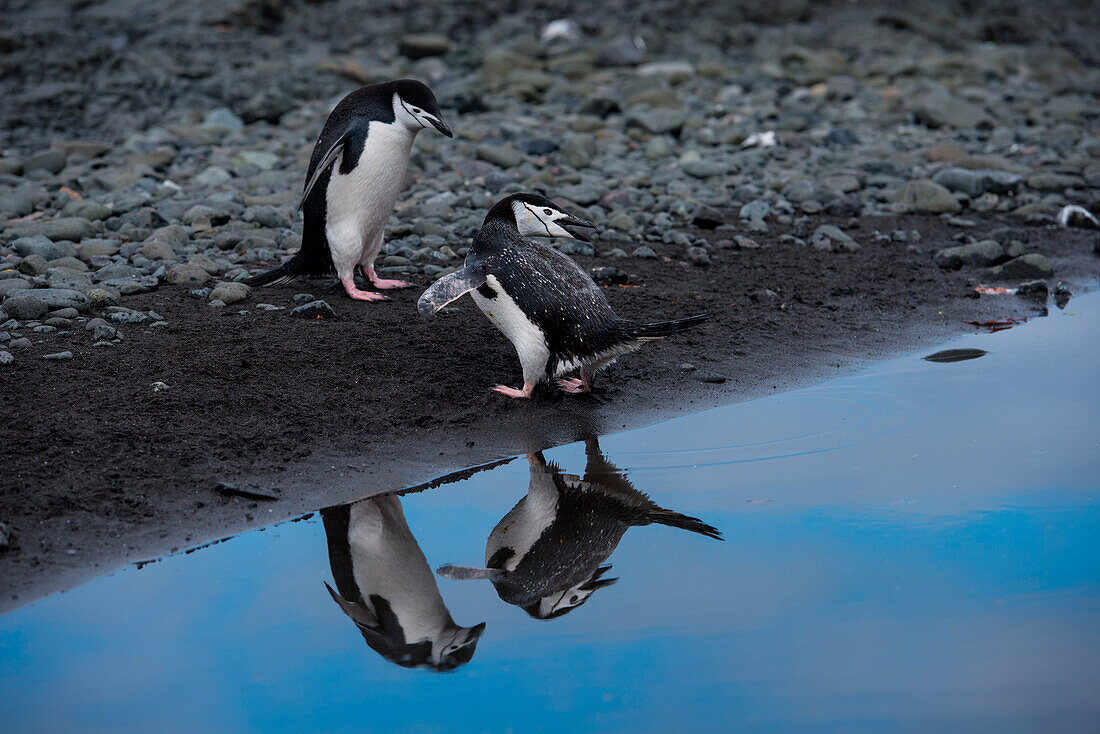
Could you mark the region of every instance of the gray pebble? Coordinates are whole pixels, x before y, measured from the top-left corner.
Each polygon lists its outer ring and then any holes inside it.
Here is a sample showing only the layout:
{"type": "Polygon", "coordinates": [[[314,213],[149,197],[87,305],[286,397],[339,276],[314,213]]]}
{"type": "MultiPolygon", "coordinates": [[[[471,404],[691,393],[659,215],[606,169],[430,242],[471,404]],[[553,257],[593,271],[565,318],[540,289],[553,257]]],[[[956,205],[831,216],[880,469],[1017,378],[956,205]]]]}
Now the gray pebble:
{"type": "Polygon", "coordinates": [[[316,300],[297,307],[291,310],[290,315],[296,318],[314,319],[318,317],[322,318],[330,318],[336,315],[334,310],[325,300],[316,300]]]}

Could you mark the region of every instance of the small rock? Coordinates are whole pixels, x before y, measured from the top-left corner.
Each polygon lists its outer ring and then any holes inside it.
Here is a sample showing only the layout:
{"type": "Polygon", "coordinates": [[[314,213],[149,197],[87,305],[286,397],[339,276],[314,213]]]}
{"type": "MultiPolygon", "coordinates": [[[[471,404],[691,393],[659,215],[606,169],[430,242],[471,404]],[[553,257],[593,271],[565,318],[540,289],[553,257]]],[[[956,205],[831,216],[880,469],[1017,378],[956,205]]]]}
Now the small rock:
{"type": "Polygon", "coordinates": [[[727,379],[727,377],[721,374],[707,370],[695,370],[691,372],[691,378],[700,382],[712,384],[723,384],[727,379]]]}
{"type": "MultiPolygon", "coordinates": [[[[28,237],[41,236],[56,242],[64,241],[77,242],[94,235],[94,227],[90,221],[76,217],[68,217],[51,220],[32,222],[16,225],[13,230],[17,237],[28,237]]],[[[76,256],[75,247],[70,254],[76,256]]]]}
{"type": "Polygon", "coordinates": [[[950,127],[961,129],[975,128],[989,123],[989,117],[981,107],[952,94],[942,87],[936,85],[912,95],[908,101],[910,107],[917,122],[933,128],[950,127]]]}
{"type": "Polygon", "coordinates": [[[482,144],[475,147],[475,151],[478,157],[483,160],[506,169],[520,165],[524,159],[523,155],[520,152],[509,146],[501,145],[482,144]]]}
{"type": "Polygon", "coordinates": [[[596,65],[602,67],[638,66],[645,61],[645,45],[639,38],[621,37],[612,41],[601,49],[596,58],[596,65]]]}
{"type": "Polygon", "coordinates": [[[20,255],[24,257],[32,255],[38,255],[48,261],[66,257],[78,257],[78,249],[70,242],[66,241],[54,242],[50,238],[40,235],[18,238],[11,243],[11,247],[20,255]]]}
{"type": "Polygon", "coordinates": [[[10,292],[18,290],[26,290],[34,288],[34,284],[27,280],[17,277],[0,280],[0,300],[10,292]]]}
{"type": "Polygon", "coordinates": [[[105,324],[97,325],[93,330],[93,339],[96,341],[110,340],[116,338],[117,330],[108,324],[104,323],[105,324]]]}
{"type": "Polygon", "coordinates": [[[330,318],[336,316],[335,311],[325,300],[316,300],[295,308],[291,310],[290,315],[296,318],[314,319],[319,318],[330,318]]]}
{"type": "Polygon", "coordinates": [[[629,283],[629,275],[624,271],[615,267],[596,267],[590,271],[593,279],[597,284],[604,285],[624,285],[629,283]]]}
{"type": "Polygon", "coordinates": [[[958,213],[962,208],[958,201],[947,188],[930,180],[922,179],[906,183],[896,191],[891,200],[896,210],[904,211],[922,211],[934,213],[958,213]]]}
{"type": "Polygon", "coordinates": [[[762,220],[766,218],[770,212],[771,206],[768,201],[761,199],[757,199],[742,206],[739,213],[740,219],[757,220],[762,220]]]}
{"type": "Polygon", "coordinates": [[[218,107],[207,113],[203,120],[202,126],[206,127],[219,128],[229,131],[237,131],[243,129],[244,123],[237,115],[227,108],[223,107],[218,107]]]}
{"type": "Polygon", "coordinates": [[[11,365],[14,361],[14,357],[9,351],[0,350],[0,365],[11,365]]]}
{"type": "Polygon", "coordinates": [[[651,247],[643,245],[635,249],[631,254],[633,257],[641,259],[658,259],[658,254],[651,247]]]}
{"type": "Polygon", "coordinates": [[[41,169],[46,170],[53,174],[60,173],[64,168],[66,164],[66,154],[60,150],[47,150],[27,157],[23,162],[23,170],[30,171],[41,169]]]}
{"type": "Polygon", "coordinates": [[[100,287],[98,288],[91,288],[90,291],[86,291],[84,295],[88,297],[88,305],[94,308],[105,308],[118,305],[119,301],[119,294],[112,288],[100,287]]]}
{"type": "Polygon", "coordinates": [[[1046,171],[1032,174],[1027,179],[1027,186],[1035,190],[1056,192],[1072,188],[1084,188],[1085,180],[1078,176],[1046,171]]]}
{"type": "Polygon", "coordinates": [[[1033,253],[1024,255],[1013,259],[1003,264],[990,269],[989,273],[992,278],[1009,280],[1022,279],[1048,278],[1053,275],[1053,268],[1048,259],[1042,255],[1033,253]]]}
{"type": "Polygon", "coordinates": [[[689,151],[680,156],[679,162],[680,167],[688,174],[694,177],[703,179],[723,175],[727,169],[709,157],[704,159],[698,151],[689,151]]]}
{"type": "Polygon", "coordinates": [[[223,282],[214,287],[210,292],[209,296],[211,300],[219,300],[225,305],[231,305],[237,303],[246,299],[252,289],[243,283],[237,282],[223,282]]]}
{"type": "Polygon", "coordinates": [[[111,322],[118,324],[134,324],[138,325],[151,323],[154,319],[147,314],[127,309],[107,314],[107,319],[111,322]]]}
{"type": "Polygon", "coordinates": [[[605,192],[596,187],[594,184],[586,183],[583,183],[574,185],[562,187],[558,190],[557,194],[582,206],[587,206],[597,203],[602,197],[605,192]]]}
{"type": "Polygon", "coordinates": [[[692,223],[697,227],[704,229],[714,229],[725,223],[725,219],[722,213],[715,208],[700,204],[695,210],[692,216],[692,223]]]}
{"type": "Polygon", "coordinates": [[[294,98],[280,89],[258,91],[247,101],[241,110],[241,118],[247,123],[256,122],[261,120],[277,124],[282,115],[294,109],[296,105],[294,98]]]}
{"type": "Polygon", "coordinates": [[[177,256],[174,249],[168,243],[155,239],[151,239],[143,244],[141,250],[141,254],[153,262],[166,260],[173,261],[177,260],[177,256]]]}
{"type": "Polygon", "coordinates": [[[211,275],[205,270],[197,266],[188,264],[174,266],[168,270],[166,280],[170,284],[177,285],[194,286],[201,285],[207,282],[211,279],[211,275]]]}
{"type": "Polygon", "coordinates": [[[1005,260],[1006,255],[1003,247],[992,239],[961,246],[944,248],[936,252],[933,258],[933,262],[942,269],[951,270],[957,270],[966,265],[970,266],[987,267],[995,265],[1005,260]]]}
{"type": "Polygon", "coordinates": [[[446,54],[449,49],[449,40],[443,34],[427,33],[421,34],[409,34],[401,36],[398,42],[399,53],[407,58],[416,59],[446,54]]]}
{"type": "Polygon", "coordinates": [[[689,247],[686,252],[688,259],[695,265],[701,267],[706,267],[711,265],[711,259],[705,248],[699,247],[689,247]]]}
{"type": "Polygon", "coordinates": [[[73,354],[70,350],[61,352],[44,355],[42,359],[56,361],[73,359],[73,354]]]}
{"type": "MultiPolygon", "coordinates": [[[[33,296],[25,295],[14,295],[6,298],[4,302],[4,310],[11,318],[21,320],[34,320],[42,318],[50,309],[44,301],[33,296]]],[[[16,294],[20,294],[22,291],[15,291],[16,294]]]]}

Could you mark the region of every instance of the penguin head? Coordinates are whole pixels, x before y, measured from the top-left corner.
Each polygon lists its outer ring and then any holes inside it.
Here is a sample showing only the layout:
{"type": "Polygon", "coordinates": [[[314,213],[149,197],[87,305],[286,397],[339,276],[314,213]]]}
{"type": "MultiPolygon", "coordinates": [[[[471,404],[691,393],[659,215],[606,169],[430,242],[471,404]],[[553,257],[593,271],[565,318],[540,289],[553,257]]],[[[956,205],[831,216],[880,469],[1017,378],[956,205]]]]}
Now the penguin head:
{"type": "Polygon", "coordinates": [[[504,198],[492,207],[485,219],[486,225],[492,220],[502,220],[512,224],[524,237],[559,237],[589,241],[589,237],[585,234],[567,229],[572,227],[596,229],[596,224],[571,215],[546,197],[531,193],[519,193],[504,198]]]}
{"type": "Polygon", "coordinates": [[[451,627],[433,643],[432,657],[434,670],[441,672],[449,672],[469,662],[472,658],[481,635],[487,625],[483,622],[471,627],[451,627]]]}
{"type": "Polygon", "coordinates": [[[534,603],[523,608],[533,618],[545,620],[556,618],[574,610],[585,603],[595,591],[615,583],[618,578],[600,579],[612,566],[606,565],[598,568],[589,578],[562,591],[545,595],[534,603]]]}
{"type": "Polygon", "coordinates": [[[402,124],[413,133],[430,126],[447,137],[453,137],[453,133],[444,120],[435,97],[431,90],[424,84],[415,80],[403,79],[391,83],[393,112],[396,120],[402,124]]]}

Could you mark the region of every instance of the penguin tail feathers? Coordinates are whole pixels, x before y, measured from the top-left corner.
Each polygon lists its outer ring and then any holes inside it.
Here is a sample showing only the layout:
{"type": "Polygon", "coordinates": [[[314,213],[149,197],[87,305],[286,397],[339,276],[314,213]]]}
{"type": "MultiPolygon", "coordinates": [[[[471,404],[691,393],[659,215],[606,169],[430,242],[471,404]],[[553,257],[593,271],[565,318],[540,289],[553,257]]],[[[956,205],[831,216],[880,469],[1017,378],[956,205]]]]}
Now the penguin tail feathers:
{"type": "Polygon", "coordinates": [[[646,512],[645,518],[649,523],[658,524],[690,531],[718,540],[724,540],[721,531],[697,518],[691,517],[664,508],[656,507],[646,512]]]}
{"type": "Polygon", "coordinates": [[[251,287],[286,284],[296,277],[305,273],[306,269],[305,257],[300,252],[276,268],[260,274],[252,276],[241,282],[251,287]]]}
{"type": "Polygon", "coordinates": [[[692,317],[675,320],[642,324],[634,324],[631,330],[631,336],[640,340],[651,340],[663,338],[692,328],[710,319],[710,314],[700,314],[692,317]]]}

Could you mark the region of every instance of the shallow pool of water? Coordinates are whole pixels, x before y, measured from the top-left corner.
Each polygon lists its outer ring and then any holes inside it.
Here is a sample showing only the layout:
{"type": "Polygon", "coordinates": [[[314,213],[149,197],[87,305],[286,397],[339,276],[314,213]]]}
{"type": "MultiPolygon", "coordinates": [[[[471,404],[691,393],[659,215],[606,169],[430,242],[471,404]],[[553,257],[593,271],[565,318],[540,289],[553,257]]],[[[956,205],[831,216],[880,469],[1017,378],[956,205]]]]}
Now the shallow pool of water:
{"type": "Polygon", "coordinates": [[[0,617],[0,727],[5,731],[665,731],[698,730],[821,731],[1094,731],[1100,716],[1100,427],[1096,412],[1100,335],[1100,295],[1090,295],[1012,330],[968,337],[948,346],[989,351],[966,361],[891,360],[851,377],[518,458],[438,488],[344,506],[116,573],[0,617]]]}

